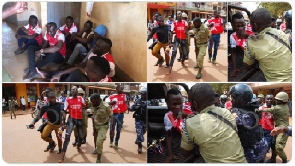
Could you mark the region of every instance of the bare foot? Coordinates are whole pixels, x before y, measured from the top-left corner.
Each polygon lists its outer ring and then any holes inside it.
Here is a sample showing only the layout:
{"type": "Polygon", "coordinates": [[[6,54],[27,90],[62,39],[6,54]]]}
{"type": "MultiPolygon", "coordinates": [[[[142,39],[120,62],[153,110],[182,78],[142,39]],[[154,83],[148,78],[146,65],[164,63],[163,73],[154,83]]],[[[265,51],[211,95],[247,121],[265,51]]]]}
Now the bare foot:
{"type": "Polygon", "coordinates": [[[169,72],[165,74],[167,75],[171,75],[172,70],[172,66],[169,66],[169,72]]]}
{"type": "Polygon", "coordinates": [[[62,152],[61,155],[61,159],[58,160],[58,163],[63,163],[64,162],[65,152],[62,152]]]}
{"type": "Polygon", "coordinates": [[[38,74],[39,73],[41,77],[41,78],[46,79],[47,73],[42,71],[40,71],[36,66],[36,70],[38,74]]]}

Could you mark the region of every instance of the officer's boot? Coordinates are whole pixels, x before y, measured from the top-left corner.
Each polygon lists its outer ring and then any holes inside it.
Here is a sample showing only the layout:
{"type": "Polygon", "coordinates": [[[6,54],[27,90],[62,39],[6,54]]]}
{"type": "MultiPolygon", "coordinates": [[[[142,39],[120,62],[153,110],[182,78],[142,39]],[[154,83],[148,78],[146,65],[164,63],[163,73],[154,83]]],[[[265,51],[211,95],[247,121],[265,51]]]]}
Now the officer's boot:
{"type": "Polygon", "coordinates": [[[265,163],[276,163],[276,158],[277,154],[275,150],[273,150],[272,153],[272,155],[270,159],[265,161],[265,163]]]}
{"type": "Polygon", "coordinates": [[[196,79],[200,79],[201,77],[202,66],[201,68],[199,65],[199,70],[197,75],[196,78],[196,79]]]}
{"type": "Polygon", "coordinates": [[[287,163],[287,159],[282,159],[282,163],[287,163]]]}
{"type": "Polygon", "coordinates": [[[101,154],[97,154],[97,158],[96,163],[101,163],[101,154]]]}
{"type": "Polygon", "coordinates": [[[85,135],[81,143],[84,144],[86,143],[86,137],[85,135]]]}
{"type": "Polygon", "coordinates": [[[74,146],[76,146],[78,142],[78,138],[79,137],[75,136],[75,141],[71,144],[74,146]]]}
{"type": "Polygon", "coordinates": [[[142,143],[140,141],[138,144],[138,154],[141,154],[142,152],[142,143]]]}

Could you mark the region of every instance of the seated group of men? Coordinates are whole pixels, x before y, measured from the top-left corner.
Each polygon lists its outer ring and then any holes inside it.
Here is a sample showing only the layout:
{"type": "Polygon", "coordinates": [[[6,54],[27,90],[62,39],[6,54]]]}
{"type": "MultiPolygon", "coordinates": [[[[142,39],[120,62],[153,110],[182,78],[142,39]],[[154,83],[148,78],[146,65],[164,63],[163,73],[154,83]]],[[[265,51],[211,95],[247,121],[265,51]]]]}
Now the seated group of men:
{"type": "Polygon", "coordinates": [[[38,18],[32,14],[29,18],[29,24],[18,29],[15,36],[18,41],[18,48],[15,52],[16,55],[21,54],[27,50],[29,63],[29,67],[24,70],[25,74],[24,81],[49,81],[82,82],[112,82],[112,78],[115,74],[115,65],[114,60],[110,53],[109,53],[112,46],[112,40],[105,38],[106,32],[106,27],[102,24],[101,24],[93,29],[93,22],[89,21],[89,20],[84,23],[84,27],[79,31],[71,16],[66,17],[65,23],[62,27],[58,28],[56,22],[50,22],[45,25],[47,29],[42,40],[42,29],[38,24],[38,18]],[[66,54],[72,52],[68,59],[66,54]],[[25,32],[26,29],[28,33],[25,32]]]}

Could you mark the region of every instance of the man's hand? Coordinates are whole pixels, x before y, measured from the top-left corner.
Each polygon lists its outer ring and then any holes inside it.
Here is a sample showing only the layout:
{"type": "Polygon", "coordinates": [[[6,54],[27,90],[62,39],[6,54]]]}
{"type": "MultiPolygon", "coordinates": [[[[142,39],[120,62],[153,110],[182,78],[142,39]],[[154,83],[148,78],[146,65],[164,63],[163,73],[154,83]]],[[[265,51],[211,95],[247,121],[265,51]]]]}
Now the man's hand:
{"type": "Polygon", "coordinates": [[[270,134],[273,136],[276,136],[282,133],[284,133],[288,132],[289,128],[288,130],[288,127],[275,127],[271,132],[270,134]]]}
{"type": "Polygon", "coordinates": [[[18,14],[23,13],[23,12],[28,10],[27,5],[28,5],[27,2],[16,2],[13,8],[14,8],[14,9],[17,15],[18,14]]]}
{"type": "Polygon", "coordinates": [[[40,49],[39,51],[35,51],[35,56],[39,58],[40,58],[41,54],[41,53],[40,49]]]}

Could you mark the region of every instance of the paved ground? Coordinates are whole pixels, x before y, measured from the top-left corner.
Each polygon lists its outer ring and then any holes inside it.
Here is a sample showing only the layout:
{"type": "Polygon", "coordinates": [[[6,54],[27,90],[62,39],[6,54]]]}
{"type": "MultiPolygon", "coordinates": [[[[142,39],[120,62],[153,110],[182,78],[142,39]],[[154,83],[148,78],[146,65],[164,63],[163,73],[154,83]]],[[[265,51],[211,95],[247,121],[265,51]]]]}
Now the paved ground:
{"type": "MultiPolygon", "coordinates": [[[[17,111],[17,118],[11,120],[8,111],[7,111],[5,116],[2,116],[2,158],[7,163],[57,163],[60,154],[46,152],[42,152],[48,144],[40,138],[40,133],[36,131],[38,129],[26,129],[26,125],[32,121],[31,114],[29,114],[29,110],[27,110],[28,114],[21,111],[17,111]]],[[[132,117],[132,113],[129,114],[125,114],[125,116],[123,128],[119,142],[119,151],[108,147],[109,141],[109,136],[107,136],[107,140],[104,142],[104,146],[102,160],[103,163],[146,163],[147,159],[146,154],[146,142],[144,142],[143,150],[143,154],[137,154],[137,145],[134,144],[136,136],[134,120],[132,117]]],[[[81,146],[82,153],[78,153],[75,147],[73,147],[71,143],[73,142],[74,138],[73,134],[72,134],[70,143],[68,147],[68,151],[66,152],[65,163],[94,163],[96,160],[96,155],[92,154],[94,147],[92,132],[92,122],[90,118],[88,121],[88,130],[87,143],[81,146]]],[[[41,120],[35,124],[37,128],[41,124],[41,120]]],[[[54,135],[53,138],[56,142],[56,138],[54,135]]],[[[145,139],[146,141],[146,134],[145,139]]]]}
{"type": "MultiPolygon", "coordinates": [[[[217,55],[217,63],[218,64],[214,65],[208,62],[208,52],[204,59],[204,68],[202,72],[202,78],[198,80],[195,78],[199,70],[193,68],[196,64],[196,60],[195,56],[193,39],[191,39],[191,43],[189,56],[189,60],[185,60],[185,65],[189,67],[183,68],[180,62],[175,60],[172,73],[171,75],[166,75],[168,68],[164,68],[165,62],[162,67],[153,66],[158,60],[151,54],[151,50],[148,48],[152,43],[152,38],[147,44],[147,62],[148,62],[147,67],[148,68],[147,79],[148,82],[177,82],[175,81],[182,82],[227,82],[227,72],[228,68],[227,61],[228,57],[227,56],[227,33],[221,35],[221,40],[217,55]]],[[[164,56],[164,52],[161,48],[161,55],[164,56]]],[[[178,51],[176,60],[179,56],[179,51],[178,51]]]]}

